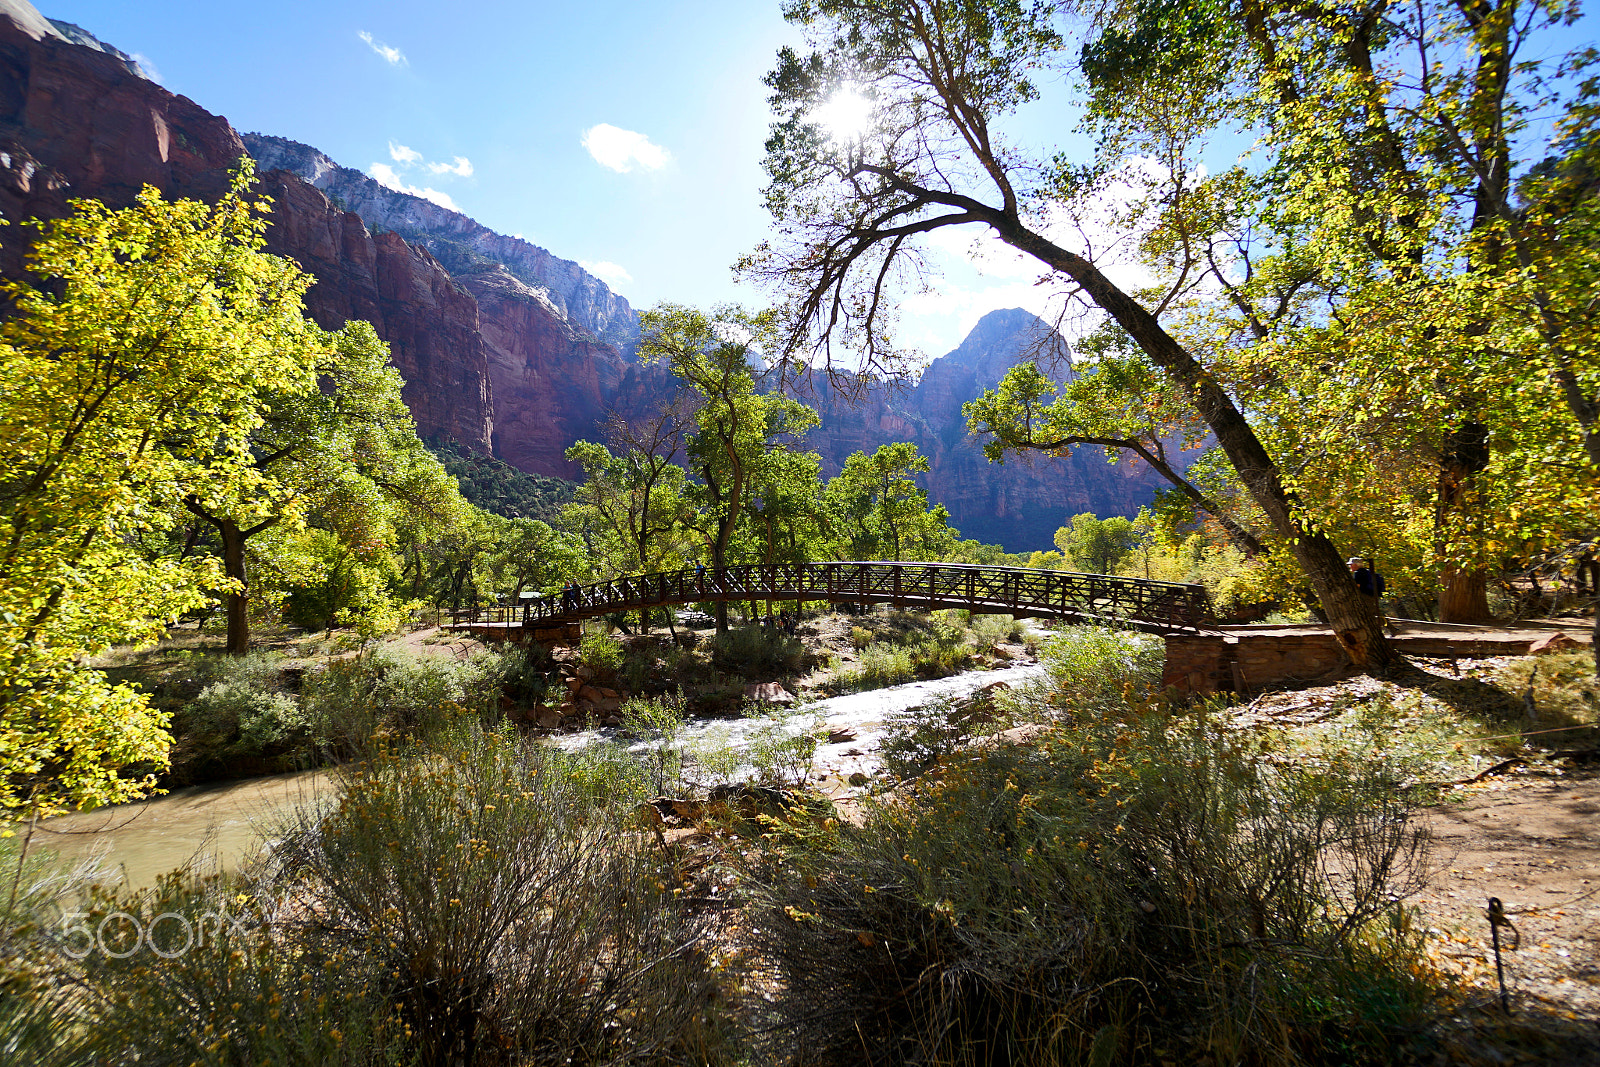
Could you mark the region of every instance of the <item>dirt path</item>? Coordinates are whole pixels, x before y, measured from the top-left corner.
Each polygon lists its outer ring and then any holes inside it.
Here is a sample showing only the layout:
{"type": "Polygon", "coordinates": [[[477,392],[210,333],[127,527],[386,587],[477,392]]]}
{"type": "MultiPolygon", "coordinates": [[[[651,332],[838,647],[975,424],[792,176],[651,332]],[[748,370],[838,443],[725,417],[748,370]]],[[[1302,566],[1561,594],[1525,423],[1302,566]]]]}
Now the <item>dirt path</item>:
{"type": "Polygon", "coordinates": [[[1435,935],[1435,958],[1446,971],[1460,975],[1468,989],[1469,1008],[1461,1017],[1461,1043],[1446,1062],[1600,1065],[1600,769],[1590,764],[1568,769],[1556,767],[1519,768],[1503,776],[1454,789],[1446,801],[1424,813],[1434,835],[1433,873],[1426,888],[1414,898],[1422,921],[1435,935]],[[1502,960],[1513,1013],[1501,1016],[1486,908],[1489,897],[1498,897],[1516,930],[1502,929],[1502,960]]]}

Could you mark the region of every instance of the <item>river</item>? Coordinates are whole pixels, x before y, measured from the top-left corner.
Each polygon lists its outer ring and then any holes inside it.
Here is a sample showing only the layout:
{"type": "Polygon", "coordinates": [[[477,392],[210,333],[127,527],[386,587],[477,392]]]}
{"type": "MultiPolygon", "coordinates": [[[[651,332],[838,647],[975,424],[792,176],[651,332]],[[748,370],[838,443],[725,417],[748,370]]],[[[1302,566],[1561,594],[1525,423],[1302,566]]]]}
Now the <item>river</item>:
{"type": "MultiPolygon", "coordinates": [[[[144,802],[73,814],[41,822],[34,846],[51,850],[68,863],[97,860],[108,873],[134,887],[153,886],[158,876],[194,860],[202,867],[230,869],[259,849],[277,821],[295,808],[331,796],[334,782],[329,772],[320,770],[186,788],[144,802]]],[[[852,773],[871,774],[877,767],[876,749],[886,720],[896,712],[923,706],[937,697],[959,699],[1000,682],[1012,686],[1043,676],[1044,667],[1032,664],[995,670],[966,672],[947,678],[906,684],[813,702],[798,715],[691,721],[679,739],[686,747],[714,740],[741,746],[756,732],[778,721],[796,734],[820,722],[830,733],[852,737],[818,745],[812,771],[831,792],[843,792],[852,773]]],[[[567,751],[615,738],[615,731],[587,731],[551,739],[567,751]]],[[[642,753],[651,746],[648,742],[627,741],[631,751],[642,753]]]]}

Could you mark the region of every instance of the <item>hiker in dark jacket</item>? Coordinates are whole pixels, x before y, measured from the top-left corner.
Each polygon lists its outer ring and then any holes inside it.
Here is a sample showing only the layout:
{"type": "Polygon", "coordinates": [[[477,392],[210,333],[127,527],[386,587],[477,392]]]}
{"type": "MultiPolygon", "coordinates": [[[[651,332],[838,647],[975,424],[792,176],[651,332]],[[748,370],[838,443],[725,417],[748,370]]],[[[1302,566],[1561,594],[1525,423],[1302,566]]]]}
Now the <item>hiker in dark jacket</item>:
{"type": "Polygon", "coordinates": [[[1351,569],[1352,578],[1362,594],[1376,599],[1380,598],[1384,590],[1384,581],[1382,577],[1369,567],[1365,561],[1358,557],[1352,557],[1347,561],[1351,569]]]}
{"type": "Polygon", "coordinates": [[[1382,610],[1381,597],[1385,589],[1384,578],[1359,557],[1351,557],[1348,561],[1354,582],[1363,596],[1371,598],[1371,604],[1386,632],[1393,635],[1398,633],[1398,624],[1388,618],[1382,610]]]}

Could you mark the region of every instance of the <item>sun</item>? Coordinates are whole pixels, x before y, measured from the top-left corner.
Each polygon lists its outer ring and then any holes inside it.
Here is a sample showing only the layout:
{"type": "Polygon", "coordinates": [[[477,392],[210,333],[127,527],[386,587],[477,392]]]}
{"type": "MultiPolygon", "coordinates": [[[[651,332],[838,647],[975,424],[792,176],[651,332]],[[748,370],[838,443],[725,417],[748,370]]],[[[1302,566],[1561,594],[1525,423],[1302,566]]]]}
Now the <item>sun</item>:
{"type": "Polygon", "coordinates": [[[855,140],[867,132],[872,124],[874,106],[872,101],[862,95],[853,87],[847,85],[835,91],[812,115],[815,122],[824,128],[831,139],[843,142],[855,140]]]}

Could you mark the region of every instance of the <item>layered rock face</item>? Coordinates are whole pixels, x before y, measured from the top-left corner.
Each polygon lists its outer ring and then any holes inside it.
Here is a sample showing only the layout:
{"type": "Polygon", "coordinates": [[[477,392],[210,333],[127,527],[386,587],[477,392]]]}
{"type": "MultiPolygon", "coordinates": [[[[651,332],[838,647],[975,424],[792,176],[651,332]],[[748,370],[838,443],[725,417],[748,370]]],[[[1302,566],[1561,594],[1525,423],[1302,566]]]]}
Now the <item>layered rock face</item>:
{"type": "Polygon", "coordinates": [[[500,266],[531,289],[543,292],[544,303],[573,329],[622,348],[630,347],[637,335],[637,315],[627,301],[574,262],[559,257],[520,238],[499,234],[470,218],[418,196],[390,189],[359,171],[341,166],[313,147],[286,139],[251,133],[242,136],[247,149],[263,168],[282,168],[299,175],[374,226],[397,232],[413,243],[426,247],[457,277],[500,266]]]}
{"type": "Polygon", "coordinates": [[[597,438],[609,410],[618,404],[633,415],[646,411],[649,395],[671,388],[671,376],[664,368],[641,367],[624,359],[619,350],[573,327],[553,305],[546,291],[530,286],[504,268],[464,275],[459,279],[478,301],[480,323],[495,400],[494,454],[527,472],[570,478],[581,476],[581,469],[565,460],[564,452],[575,440],[597,438]]]}
{"type": "MultiPolygon", "coordinates": [[[[0,0],[0,211],[10,220],[65,217],[70,197],[91,197],[122,208],[148,184],[170,197],[217,198],[228,188],[230,171],[246,153],[243,141],[226,121],[146,80],[116,50],[74,43],[20,0],[0,0]]],[[[325,329],[365,318],[390,345],[393,362],[408,381],[404,396],[424,435],[449,434],[477,448],[490,448],[492,400],[475,302],[432,257],[390,234],[374,238],[356,215],[336,209],[320,191],[282,171],[262,176],[264,190],[276,200],[268,250],[295,259],[318,280],[307,295],[307,309],[325,329]]],[[[0,249],[0,270],[10,275],[20,270],[25,243],[11,238],[0,249]]]]}
{"type": "Polygon", "coordinates": [[[1167,483],[1141,462],[1126,460],[1110,465],[1099,448],[1081,447],[1065,458],[1033,457],[1010,458],[1002,465],[989,464],[982,452],[982,441],[967,433],[961,406],[997,384],[1011,366],[1032,359],[1060,382],[1072,374],[1066,342],[1043,322],[1026,310],[1010,309],[986,314],[957,349],[931,362],[912,389],[896,391],[877,386],[849,399],[820,381],[800,398],[821,412],[823,423],[807,441],[824,456],[824,474],[835,474],[852,451],[872,452],[882,443],[911,440],[929,460],[930,471],[919,479],[933,502],[945,504],[963,537],[1003,545],[1011,551],[1051,548],[1054,531],[1076,513],[1131,515],[1167,483]]]}

